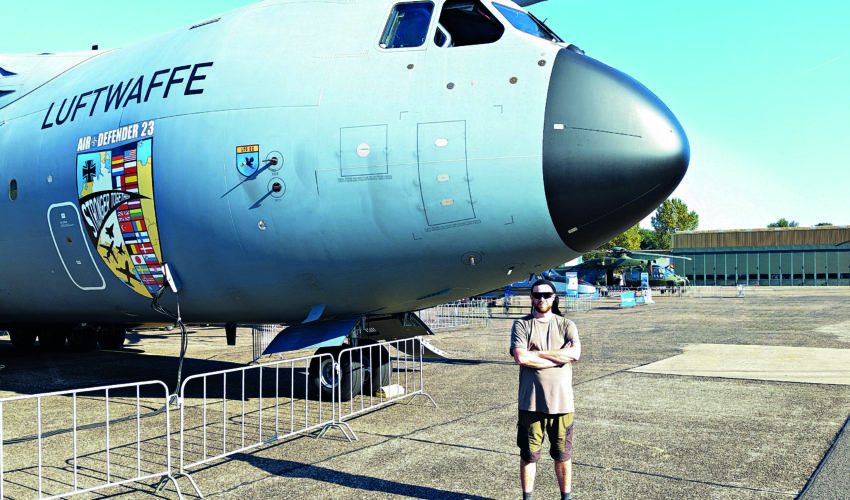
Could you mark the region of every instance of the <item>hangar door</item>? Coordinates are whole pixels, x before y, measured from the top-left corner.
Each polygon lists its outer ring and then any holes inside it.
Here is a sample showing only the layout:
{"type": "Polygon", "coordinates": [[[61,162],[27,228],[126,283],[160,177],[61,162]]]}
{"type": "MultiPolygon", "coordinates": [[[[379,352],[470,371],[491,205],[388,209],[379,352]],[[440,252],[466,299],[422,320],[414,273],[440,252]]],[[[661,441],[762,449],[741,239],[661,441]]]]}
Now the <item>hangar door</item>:
{"type": "Polygon", "coordinates": [[[470,192],[467,168],[465,121],[422,123],[418,124],[418,163],[420,187],[428,225],[435,225],[475,218],[470,192]]]}

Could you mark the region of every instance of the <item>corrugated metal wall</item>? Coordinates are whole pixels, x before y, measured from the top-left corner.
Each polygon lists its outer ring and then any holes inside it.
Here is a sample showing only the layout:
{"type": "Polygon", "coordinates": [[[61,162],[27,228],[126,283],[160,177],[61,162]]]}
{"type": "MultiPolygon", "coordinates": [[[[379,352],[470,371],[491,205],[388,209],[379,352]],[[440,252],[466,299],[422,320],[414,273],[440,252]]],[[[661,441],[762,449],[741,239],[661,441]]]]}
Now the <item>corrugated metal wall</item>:
{"type": "Polygon", "coordinates": [[[796,247],[811,246],[835,246],[844,243],[850,245],[850,227],[844,226],[825,226],[813,228],[794,228],[712,231],[685,232],[674,234],[672,238],[672,249],[705,248],[756,247],[767,247],[792,246],[796,247]]]}
{"type": "Polygon", "coordinates": [[[827,226],[814,228],[798,228],[689,232],[676,234],[673,238],[673,253],[693,259],[677,265],[677,272],[688,277],[692,285],[731,285],[740,284],[773,286],[804,285],[850,286],[850,227],[827,226]]]}

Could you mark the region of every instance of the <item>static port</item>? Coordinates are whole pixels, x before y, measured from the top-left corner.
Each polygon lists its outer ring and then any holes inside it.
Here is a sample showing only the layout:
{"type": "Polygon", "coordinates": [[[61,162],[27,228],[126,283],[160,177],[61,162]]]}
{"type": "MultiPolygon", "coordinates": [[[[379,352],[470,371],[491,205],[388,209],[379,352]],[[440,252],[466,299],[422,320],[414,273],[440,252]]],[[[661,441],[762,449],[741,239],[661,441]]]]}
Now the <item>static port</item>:
{"type": "Polygon", "coordinates": [[[267,186],[268,191],[269,195],[275,198],[282,198],[286,191],[286,184],[284,180],[278,177],[274,177],[268,181],[267,186]]]}

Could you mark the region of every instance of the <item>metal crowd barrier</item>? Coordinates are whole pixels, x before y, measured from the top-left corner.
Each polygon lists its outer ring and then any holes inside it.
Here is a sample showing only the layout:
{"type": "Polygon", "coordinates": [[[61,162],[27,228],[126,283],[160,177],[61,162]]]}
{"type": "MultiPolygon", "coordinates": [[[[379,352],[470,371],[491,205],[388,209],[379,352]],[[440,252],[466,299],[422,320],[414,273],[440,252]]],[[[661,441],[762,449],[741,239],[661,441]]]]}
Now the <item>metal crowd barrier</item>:
{"type": "Polygon", "coordinates": [[[323,400],[322,391],[310,391],[308,371],[318,369],[322,358],[335,362],[329,353],[195,375],[187,378],[181,387],[179,474],[188,476],[188,469],[299,434],[320,430],[322,434],[331,427],[339,427],[350,440],[345,424],[340,424],[335,418],[335,400],[323,400]]]}
{"type": "Polygon", "coordinates": [[[589,297],[578,297],[560,296],[561,300],[558,308],[563,312],[588,311],[592,309],[593,300],[589,297]]]}
{"type": "MultiPolygon", "coordinates": [[[[596,307],[603,298],[599,298],[590,296],[567,296],[562,293],[559,297],[559,308],[562,313],[576,312],[581,311],[588,311],[596,307]]],[[[519,312],[525,314],[531,311],[531,302],[529,298],[525,296],[513,296],[505,299],[504,304],[498,308],[506,314],[519,312]]]]}
{"type": "Polygon", "coordinates": [[[335,359],[329,353],[195,375],[186,378],[180,388],[178,401],[180,408],[179,471],[172,473],[170,397],[165,383],[153,381],[12,397],[0,399],[0,498],[58,498],[151,479],[160,479],[156,492],[171,480],[179,497],[183,498],[176,479],[186,476],[199,497],[203,497],[189,469],[300,434],[315,432],[317,438],[335,426],[350,440],[358,438],[344,420],[403,399],[424,395],[437,407],[433,398],[424,391],[423,360],[425,351],[421,337],[343,349],[335,359]],[[324,372],[335,389],[326,393],[311,384],[310,374],[324,366],[334,368],[324,372]],[[15,436],[9,436],[3,421],[14,422],[15,436]]]}
{"type": "Polygon", "coordinates": [[[96,491],[108,487],[161,478],[160,488],[170,479],[181,499],[181,493],[171,469],[170,417],[167,386],[158,380],[4,398],[0,399],[0,498],[56,498],[96,491]],[[20,436],[9,436],[4,424],[11,421],[20,436]]]}
{"type": "Polygon", "coordinates": [[[252,330],[252,344],[253,360],[255,361],[260,358],[267,347],[282,329],[282,326],[278,324],[267,324],[265,325],[253,325],[252,330]]]}
{"type": "Polygon", "coordinates": [[[432,330],[470,326],[479,327],[487,326],[492,315],[489,302],[485,299],[468,299],[444,304],[416,312],[419,318],[429,326],[432,330]]]}
{"type": "Polygon", "coordinates": [[[340,352],[338,359],[338,366],[341,371],[340,380],[351,381],[337,386],[339,408],[337,417],[339,422],[352,417],[407,398],[411,399],[418,395],[426,396],[436,409],[437,404],[424,388],[423,361],[425,349],[422,343],[422,336],[406,339],[367,345],[346,349],[340,352]],[[392,347],[394,355],[387,349],[392,347]]]}

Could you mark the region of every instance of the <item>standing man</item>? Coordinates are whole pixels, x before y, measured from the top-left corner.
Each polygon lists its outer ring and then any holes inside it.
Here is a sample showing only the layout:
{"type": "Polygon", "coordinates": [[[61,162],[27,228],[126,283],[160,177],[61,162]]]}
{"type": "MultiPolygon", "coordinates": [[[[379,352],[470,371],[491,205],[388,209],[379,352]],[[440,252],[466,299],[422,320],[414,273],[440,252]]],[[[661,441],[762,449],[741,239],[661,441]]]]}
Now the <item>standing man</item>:
{"type": "Polygon", "coordinates": [[[541,279],[533,283],[531,296],[532,306],[531,313],[515,321],[512,328],[511,351],[515,361],[520,366],[519,373],[517,444],[520,449],[520,477],[524,500],[531,500],[536,472],[536,464],[540,457],[544,435],[549,437],[550,451],[563,500],[571,500],[571,454],[573,433],[574,405],[571,364],[581,357],[581,346],[576,326],[572,321],[562,316],[558,308],[558,298],[555,287],[549,280],[541,279]]]}

